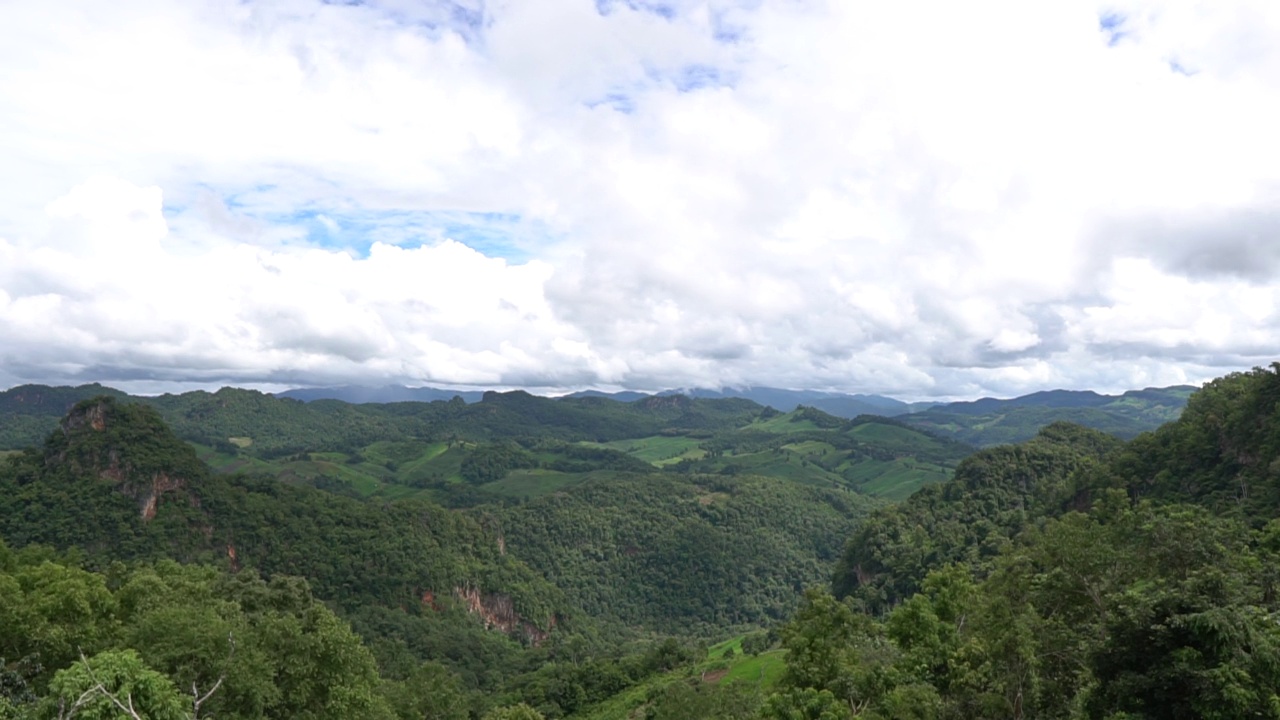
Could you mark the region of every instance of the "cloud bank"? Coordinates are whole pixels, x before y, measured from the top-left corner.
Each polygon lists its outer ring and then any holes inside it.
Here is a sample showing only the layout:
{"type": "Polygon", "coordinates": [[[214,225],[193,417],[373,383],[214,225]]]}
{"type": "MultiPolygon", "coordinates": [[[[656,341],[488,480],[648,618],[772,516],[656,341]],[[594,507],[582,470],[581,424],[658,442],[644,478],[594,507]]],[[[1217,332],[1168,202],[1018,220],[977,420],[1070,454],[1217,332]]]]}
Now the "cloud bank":
{"type": "Polygon", "coordinates": [[[752,384],[883,393],[912,398],[1015,394],[1054,386],[1108,390],[1196,381],[1276,359],[1280,263],[1280,9],[1273,2],[885,3],[762,0],[681,2],[548,0],[357,4],[129,1],[33,3],[8,9],[0,38],[0,250],[0,383],[99,381],[145,390],[231,384],[272,386],[342,382],[634,389],[752,384]]]}

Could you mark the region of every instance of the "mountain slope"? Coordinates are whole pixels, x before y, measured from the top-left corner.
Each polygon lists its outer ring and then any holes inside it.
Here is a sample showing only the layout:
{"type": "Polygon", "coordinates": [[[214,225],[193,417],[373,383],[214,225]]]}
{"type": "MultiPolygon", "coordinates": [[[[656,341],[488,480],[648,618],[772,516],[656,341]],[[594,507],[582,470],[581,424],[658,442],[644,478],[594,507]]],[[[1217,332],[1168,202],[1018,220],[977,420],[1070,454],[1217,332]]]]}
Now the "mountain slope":
{"type": "Polygon", "coordinates": [[[781,620],[794,609],[799,588],[823,582],[844,540],[873,502],[845,491],[815,488],[761,478],[655,475],[592,479],[566,491],[540,497],[518,505],[488,510],[502,527],[507,550],[544,574],[590,614],[666,632],[723,632],[725,628],[762,625],[781,620]]]}
{"type": "Polygon", "coordinates": [[[475,596],[477,613],[500,605],[507,609],[488,620],[512,632],[541,635],[567,607],[562,594],[519,561],[503,553],[494,534],[469,517],[422,502],[367,503],[303,487],[290,487],[271,480],[211,475],[197,459],[190,446],[174,437],[153,408],[98,397],[78,404],[42,448],[13,457],[0,475],[0,535],[16,546],[40,542],[58,547],[78,546],[100,560],[172,558],[185,561],[207,561],[309,578],[319,596],[349,610],[369,606],[392,608],[420,607],[425,593],[440,598],[475,596]]]}
{"type": "Polygon", "coordinates": [[[898,417],[902,422],[938,435],[981,447],[1024,441],[1034,437],[1040,428],[1057,421],[1069,422],[1104,431],[1126,440],[1178,418],[1194,388],[1189,385],[1131,391],[1117,396],[1102,395],[1089,391],[1047,391],[1006,400],[988,398],[972,401],[950,403],[898,417]]]}
{"type": "Polygon", "coordinates": [[[767,707],[798,717],[855,706],[868,717],[977,717],[1096,718],[1279,717],[1275,688],[1280,685],[1280,600],[1275,581],[1280,568],[1280,368],[1280,364],[1218,379],[1193,394],[1180,418],[1126,444],[1097,431],[1055,423],[1024,444],[985,449],[962,462],[951,481],[924,489],[897,507],[877,511],[853,534],[835,573],[833,589],[851,602],[813,591],[783,632],[787,667],[767,707]]]}
{"type": "Polygon", "coordinates": [[[95,384],[74,387],[62,386],[28,385],[16,386],[0,393],[0,449],[19,449],[40,444],[56,426],[59,420],[78,402],[97,396],[127,397],[123,392],[95,384]]]}

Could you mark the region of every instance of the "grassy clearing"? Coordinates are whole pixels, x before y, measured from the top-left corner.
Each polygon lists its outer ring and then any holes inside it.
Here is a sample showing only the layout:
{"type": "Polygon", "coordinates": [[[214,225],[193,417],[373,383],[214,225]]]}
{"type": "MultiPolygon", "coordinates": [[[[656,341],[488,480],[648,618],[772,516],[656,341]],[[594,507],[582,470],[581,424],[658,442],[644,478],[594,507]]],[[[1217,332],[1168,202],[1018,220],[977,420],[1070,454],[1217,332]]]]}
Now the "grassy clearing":
{"type": "Polygon", "coordinates": [[[748,683],[756,685],[765,695],[776,686],[785,668],[785,651],[781,649],[770,650],[755,656],[741,655],[742,636],[738,636],[709,647],[707,660],[691,668],[686,668],[661,675],[626,690],[587,710],[570,717],[580,720],[632,720],[643,716],[643,709],[651,697],[673,682],[748,683]],[[726,655],[732,647],[734,655],[726,655]]]}
{"type": "Polygon", "coordinates": [[[401,483],[410,485],[430,480],[461,481],[461,464],[467,453],[467,447],[460,445],[449,446],[445,443],[433,443],[423,446],[418,456],[400,464],[396,472],[396,480],[401,483]]]}
{"type": "Polygon", "coordinates": [[[642,438],[599,443],[583,442],[583,445],[608,448],[627,453],[652,464],[659,466],[675,463],[686,457],[697,459],[706,454],[698,447],[703,441],[699,439],[680,436],[653,436],[642,438]]]}
{"type": "Polygon", "coordinates": [[[246,448],[252,446],[253,442],[252,438],[248,437],[229,437],[228,441],[237,447],[242,448],[246,448]]]}
{"type": "Polygon", "coordinates": [[[782,449],[808,456],[823,456],[829,453],[838,452],[834,446],[825,442],[813,440],[783,445],[782,449]]]}
{"type": "Polygon", "coordinates": [[[765,652],[755,656],[743,656],[737,661],[732,664],[727,674],[719,682],[743,682],[758,683],[762,689],[768,689],[773,687],[777,684],[785,669],[785,650],[778,649],[765,652]]]}
{"type": "Polygon", "coordinates": [[[720,658],[731,650],[736,654],[741,652],[742,643],[746,636],[744,635],[739,635],[713,645],[708,648],[708,659],[712,660],[720,658]]]}
{"type": "Polygon", "coordinates": [[[806,459],[805,455],[787,450],[780,452],[768,450],[754,453],[727,455],[723,457],[719,467],[732,467],[738,475],[760,475],[779,478],[810,485],[827,486],[834,484],[846,484],[845,479],[827,470],[816,463],[806,459]]]}
{"type": "Polygon", "coordinates": [[[303,482],[310,484],[320,478],[327,478],[338,481],[350,486],[362,496],[372,495],[383,487],[384,482],[377,472],[380,468],[364,463],[354,466],[318,458],[314,459],[293,461],[278,466],[277,477],[283,481],[303,482]]]}
{"type": "Polygon", "coordinates": [[[866,460],[849,466],[843,474],[856,490],[864,494],[895,501],[904,499],[926,485],[942,482],[950,477],[952,471],[948,468],[911,459],[897,459],[890,461],[866,460]]]}
{"type": "Polygon", "coordinates": [[[208,466],[213,473],[228,474],[240,472],[257,473],[274,473],[277,468],[274,464],[248,456],[231,455],[220,453],[209,447],[194,443],[190,443],[195,450],[198,458],[208,466]]]}
{"type": "Polygon", "coordinates": [[[759,430],[776,433],[785,434],[820,430],[821,428],[810,420],[802,420],[794,413],[787,413],[762,421],[757,421],[745,427],[754,430],[759,430]]]}
{"type": "Polygon", "coordinates": [[[855,426],[849,431],[851,435],[868,442],[885,442],[917,444],[921,441],[921,433],[907,428],[880,422],[870,422],[855,426]]]}

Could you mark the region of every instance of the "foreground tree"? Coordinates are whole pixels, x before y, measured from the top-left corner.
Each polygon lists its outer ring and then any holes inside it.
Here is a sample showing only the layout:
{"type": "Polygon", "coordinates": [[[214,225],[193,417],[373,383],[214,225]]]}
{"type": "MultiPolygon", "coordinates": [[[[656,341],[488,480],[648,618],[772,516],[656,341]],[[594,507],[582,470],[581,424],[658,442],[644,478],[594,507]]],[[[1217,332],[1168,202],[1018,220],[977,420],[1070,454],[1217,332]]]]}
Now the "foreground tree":
{"type": "Polygon", "coordinates": [[[39,717],[60,720],[192,720],[197,717],[199,706],[189,710],[187,703],[170,679],[147,666],[134,650],[104,651],[56,673],[50,685],[50,693],[42,705],[39,717]]]}

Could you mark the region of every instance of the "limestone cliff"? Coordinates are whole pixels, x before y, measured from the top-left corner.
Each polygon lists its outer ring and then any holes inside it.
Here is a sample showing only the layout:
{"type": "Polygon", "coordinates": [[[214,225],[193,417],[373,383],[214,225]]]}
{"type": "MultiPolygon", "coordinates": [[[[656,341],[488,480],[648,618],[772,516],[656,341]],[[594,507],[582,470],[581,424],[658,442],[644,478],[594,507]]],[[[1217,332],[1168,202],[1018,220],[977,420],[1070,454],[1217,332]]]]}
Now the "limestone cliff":
{"type": "Polygon", "coordinates": [[[61,422],[58,431],[51,436],[45,446],[44,463],[50,469],[64,468],[75,476],[88,475],[112,484],[118,491],[136,500],[140,517],[146,522],[154,518],[160,502],[178,499],[193,505],[199,504],[194,495],[185,491],[190,483],[203,477],[206,471],[187,444],[176,438],[153,409],[139,405],[123,405],[108,397],[97,397],[77,404],[61,422]]]}

